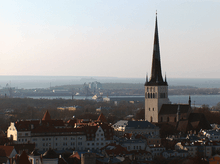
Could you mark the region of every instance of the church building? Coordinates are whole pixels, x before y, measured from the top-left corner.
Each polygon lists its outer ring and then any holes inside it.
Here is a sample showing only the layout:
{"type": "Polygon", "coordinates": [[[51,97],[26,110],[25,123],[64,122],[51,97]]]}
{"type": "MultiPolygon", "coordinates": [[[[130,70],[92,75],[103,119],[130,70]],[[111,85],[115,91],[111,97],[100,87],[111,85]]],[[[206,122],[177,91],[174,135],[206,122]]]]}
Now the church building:
{"type": "Polygon", "coordinates": [[[148,82],[148,77],[146,78],[145,89],[145,120],[151,122],[177,122],[181,119],[183,119],[187,118],[191,110],[191,101],[189,96],[189,104],[183,104],[179,105],[175,104],[171,104],[171,103],[168,98],[168,84],[165,76],[163,79],[161,67],[160,50],[159,43],[158,26],[157,21],[157,17],[156,15],[155,30],[154,38],[153,55],[152,61],[151,76],[148,82]]]}

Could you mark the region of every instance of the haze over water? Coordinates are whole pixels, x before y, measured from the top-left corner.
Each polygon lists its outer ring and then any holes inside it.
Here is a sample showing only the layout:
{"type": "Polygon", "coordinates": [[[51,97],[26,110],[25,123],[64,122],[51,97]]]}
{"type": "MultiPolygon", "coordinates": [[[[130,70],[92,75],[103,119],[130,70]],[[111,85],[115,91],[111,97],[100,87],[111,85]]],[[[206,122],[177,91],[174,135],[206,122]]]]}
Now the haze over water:
{"type": "MultiPolygon", "coordinates": [[[[145,78],[128,78],[106,77],[100,77],[92,76],[94,77],[84,76],[0,76],[0,84],[1,88],[6,86],[7,84],[11,86],[19,89],[23,88],[25,89],[46,88],[52,87],[54,86],[67,85],[82,84],[90,82],[97,81],[103,83],[143,83],[143,87],[146,80],[145,78]]],[[[170,86],[190,86],[202,88],[220,88],[220,79],[214,79],[209,78],[205,79],[181,78],[167,78],[168,84],[170,86]]]]}

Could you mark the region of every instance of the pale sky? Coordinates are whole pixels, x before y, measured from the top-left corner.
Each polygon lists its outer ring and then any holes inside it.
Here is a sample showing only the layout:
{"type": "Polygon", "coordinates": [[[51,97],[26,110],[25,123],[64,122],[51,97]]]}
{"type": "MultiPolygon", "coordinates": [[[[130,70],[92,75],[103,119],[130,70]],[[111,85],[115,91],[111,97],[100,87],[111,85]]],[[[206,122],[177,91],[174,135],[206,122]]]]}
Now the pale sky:
{"type": "Polygon", "coordinates": [[[76,76],[107,76],[114,77],[145,78],[146,72],[150,75],[152,58],[155,20],[155,12],[158,11],[158,24],[163,76],[166,72],[167,78],[220,78],[220,5],[220,1],[190,0],[83,0],[1,0],[0,11],[0,75],[15,75],[76,76]]]}

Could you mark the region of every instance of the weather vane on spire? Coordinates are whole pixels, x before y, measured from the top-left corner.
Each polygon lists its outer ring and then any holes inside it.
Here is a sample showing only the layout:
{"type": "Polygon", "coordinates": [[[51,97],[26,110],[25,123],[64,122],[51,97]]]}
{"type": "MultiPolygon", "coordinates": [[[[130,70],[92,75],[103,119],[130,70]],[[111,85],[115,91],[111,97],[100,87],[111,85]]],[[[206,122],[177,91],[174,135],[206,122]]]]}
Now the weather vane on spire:
{"type": "Polygon", "coordinates": [[[156,11],[156,17],[157,15],[157,9],[156,11]]]}

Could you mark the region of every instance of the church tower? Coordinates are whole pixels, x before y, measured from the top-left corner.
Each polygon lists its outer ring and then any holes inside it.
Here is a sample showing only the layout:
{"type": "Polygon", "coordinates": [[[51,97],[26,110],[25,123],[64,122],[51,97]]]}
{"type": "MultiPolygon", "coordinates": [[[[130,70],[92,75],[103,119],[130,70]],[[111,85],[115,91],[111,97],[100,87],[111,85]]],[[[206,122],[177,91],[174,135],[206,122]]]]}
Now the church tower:
{"type": "Polygon", "coordinates": [[[155,31],[154,39],[153,56],[152,61],[151,76],[149,81],[148,82],[148,77],[146,78],[145,89],[145,120],[149,121],[150,122],[158,122],[158,114],[163,103],[164,104],[169,104],[170,102],[168,98],[168,85],[165,76],[165,80],[164,81],[162,76],[161,69],[160,52],[159,43],[158,28],[157,23],[157,16],[156,14],[155,31]]]}

